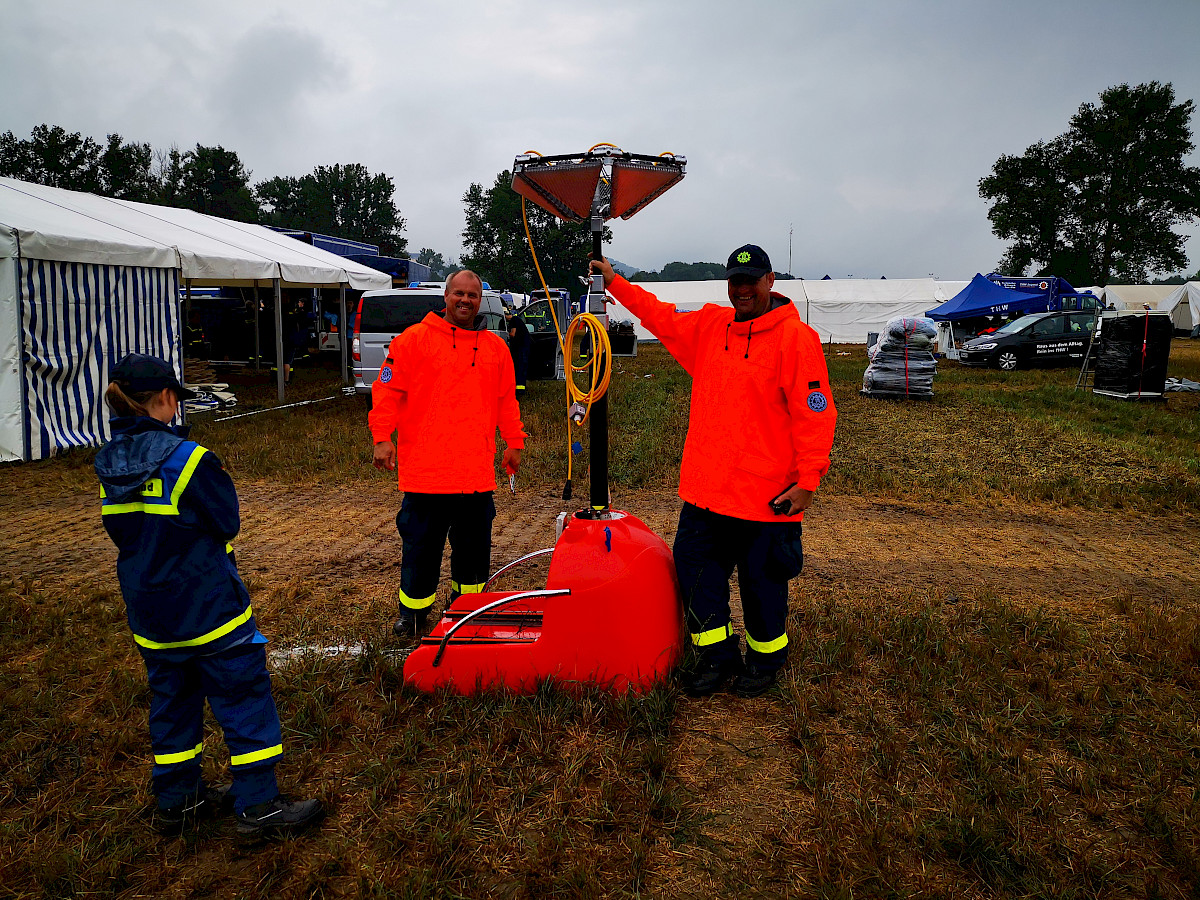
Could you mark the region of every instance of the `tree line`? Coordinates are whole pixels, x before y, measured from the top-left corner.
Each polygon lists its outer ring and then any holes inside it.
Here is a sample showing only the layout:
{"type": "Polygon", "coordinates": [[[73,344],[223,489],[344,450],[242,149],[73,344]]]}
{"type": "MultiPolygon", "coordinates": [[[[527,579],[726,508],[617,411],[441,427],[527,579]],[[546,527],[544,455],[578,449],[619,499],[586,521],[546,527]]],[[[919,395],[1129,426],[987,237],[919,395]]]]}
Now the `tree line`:
{"type": "Polygon", "coordinates": [[[0,134],[0,175],[51,186],[140,202],[178,207],[233,220],[335,235],[376,245],[384,255],[404,255],[408,241],[402,234],[407,224],[393,200],[395,189],[392,177],[370,172],[363,164],[319,166],[306,175],[277,177],[252,184],[250,172],[234,150],[198,144],[192,149],[154,150],[149,143],[128,141],[118,134],[108,134],[104,142],[44,123],[33,128],[29,139],[17,138],[11,130],[0,134]]]}
{"type": "MultiPolygon", "coordinates": [[[[1172,85],[1152,82],[1131,87],[1124,83],[1101,92],[1099,104],[1083,103],[1062,135],[1030,145],[1021,156],[1002,155],[979,184],[979,196],[991,202],[988,214],[994,234],[1011,243],[996,268],[1006,275],[1058,275],[1077,285],[1145,282],[1151,273],[1181,272],[1186,263],[1185,238],[1173,229],[1200,219],[1200,168],[1185,164],[1192,150],[1192,100],[1177,102],[1172,85]]],[[[357,163],[316,167],[306,175],[276,177],[255,183],[236,152],[217,146],[159,149],[109,133],[103,142],[45,124],[35,127],[27,140],[0,132],[0,175],[129,200],[181,207],[230,219],[334,235],[378,245],[383,255],[407,256],[406,222],[394,201],[394,179],[357,163]]],[[[586,224],[562,222],[533,203],[522,212],[521,198],[511,189],[511,171],[503,170],[489,188],[473,182],[464,195],[463,263],[495,286],[531,292],[541,286],[526,239],[527,223],[547,285],[575,290],[592,242],[586,224]]],[[[659,272],[637,272],[630,280],[647,282],[723,279],[722,264],[671,262],[659,272]]],[[[415,256],[441,278],[459,264],[426,246],[415,256]]],[[[602,240],[612,241],[607,227],[602,240]]],[[[1184,280],[1182,273],[1165,280],[1184,280]]]]}

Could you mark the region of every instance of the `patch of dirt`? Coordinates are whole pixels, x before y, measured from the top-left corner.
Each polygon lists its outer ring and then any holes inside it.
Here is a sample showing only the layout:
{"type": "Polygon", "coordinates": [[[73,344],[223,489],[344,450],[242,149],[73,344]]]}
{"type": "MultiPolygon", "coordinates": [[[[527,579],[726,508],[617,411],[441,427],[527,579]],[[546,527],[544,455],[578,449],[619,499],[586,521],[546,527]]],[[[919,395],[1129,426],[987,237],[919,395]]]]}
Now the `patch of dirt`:
{"type": "MultiPolygon", "coordinates": [[[[971,507],[954,503],[880,501],[825,493],[805,520],[806,571],[792,593],[802,603],[806,584],[862,604],[902,604],[989,594],[1013,603],[1042,606],[1080,622],[1111,616],[1116,597],[1192,606],[1200,599],[1200,571],[1194,552],[1200,544],[1200,522],[1194,517],[1148,518],[1131,514],[1045,507],[971,507]]],[[[352,489],[297,488],[259,482],[239,485],[244,529],[235,544],[239,566],[252,591],[263,629],[280,647],[319,637],[336,644],[347,628],[388,636],[399,576],[400,542],[393,525],[400,498],[393,481],[382,478],[352,489]]],[[[679,737],[674,769],[682,785],[707,813],[698,843],[657,849],[651,895],[698,896],[721,893],[722,859],[744,858],[745,850],[772,834],[798,834],[815,815],[813,794],[799,787],[784,725],[785,705],[781,699],[741,700],[723,694],[703,701],[682,701],[674,727],[679,737]]],[[[42,483],[33,467],[7,468],[0,510],[6,525],[0,536],[0,553],[9,572],[49,587],[97,584],[115,589],[115,551],[103,530],[96,494],[42,483]]],[[[492,567],[553,544],[555,515],[578,504],[563,504],[557,486],[497,491],[492,567]]],[[[639,516],[669,543],[673,540],[680,501],[665,489],[618,496],[614,504],[639,516]]],[[[506,586],[534,586],[545,577],[545,560],[512,577],[528,580],[506,586]]]]}

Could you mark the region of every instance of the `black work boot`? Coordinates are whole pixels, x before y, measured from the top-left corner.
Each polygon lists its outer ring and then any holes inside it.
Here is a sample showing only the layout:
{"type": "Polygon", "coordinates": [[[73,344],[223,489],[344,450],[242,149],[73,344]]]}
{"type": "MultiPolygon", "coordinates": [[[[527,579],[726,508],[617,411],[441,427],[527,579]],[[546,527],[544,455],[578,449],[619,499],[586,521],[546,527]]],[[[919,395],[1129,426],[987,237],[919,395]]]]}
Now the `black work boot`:
{"type": "Polygon", "coordinates": [[[426,612],[415,613],[406,610],[402,610],[392,629],[395,636],[399,638],[410,638],[415,637],[425,632],[426,624],[426,612]]]}
{"type": "Polygon", "coordinates": [[[181,834],[201,820],[231,812],[232,808],[229,796],[230,785],[223,785],[216,787],[207,787],[183,801],[170,807],[159,807],[154,811],[153,826],[160,834],[173,835],[181,834]]]}
{"type": "Polygon", "coordinates": [[[723,664],[701,664],[694,668],[684,670],[680,676],[680,683],[686,695],[695,698],[710,696],[720,690],[730,678],[734,676],[740,669],[740,665],[736,663],[727,663],[723,664]]]}
{"type": "Polygon", "coordinates": [[[763,695],[777,682],[778,670],[766,670],[750,665],[734,679],[732,687],[735,694],[740,697],[747,698],[754,698],[763,695]]]}
{"type": "Polygon", "coordinates": [[[236,815],[238,836],[245,840],[255,840],[297,833],[319,822],[325,815],[323,804],[317,799],[291,802],[280,795],[272,800],[249,807],[236,815]]]}

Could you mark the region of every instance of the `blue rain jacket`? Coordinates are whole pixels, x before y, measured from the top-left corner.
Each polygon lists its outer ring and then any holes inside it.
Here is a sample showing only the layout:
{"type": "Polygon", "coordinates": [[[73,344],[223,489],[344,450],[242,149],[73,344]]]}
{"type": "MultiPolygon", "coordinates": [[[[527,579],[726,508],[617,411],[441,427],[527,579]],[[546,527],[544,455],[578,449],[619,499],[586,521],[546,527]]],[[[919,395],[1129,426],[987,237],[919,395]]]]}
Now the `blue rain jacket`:
{"type": "Polygon", "coordinates": [[[186,438],[186,431],[143,416],[112,419],[113,439],[96,454],[95,469],[100,481],[103,523],[119,550],[117,568],[130,626],[141,652],[177,657],[218,652],[235,644],[263,640],[257,631],[247,591],[236,570],[230,543],[240,529],[239,505],[233,483],[215,454],[186,438]]]}

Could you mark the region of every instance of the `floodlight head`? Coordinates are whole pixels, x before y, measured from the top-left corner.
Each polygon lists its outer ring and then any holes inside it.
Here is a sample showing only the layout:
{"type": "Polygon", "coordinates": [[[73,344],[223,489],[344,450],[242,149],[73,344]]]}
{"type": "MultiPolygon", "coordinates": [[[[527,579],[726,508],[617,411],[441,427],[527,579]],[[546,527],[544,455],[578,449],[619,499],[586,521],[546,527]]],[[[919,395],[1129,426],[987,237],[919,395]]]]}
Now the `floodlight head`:
{"type": "Polygon", "coordinates": [[[536,158],[523,160],[519,158],[514,163],[512,186],[515,191],[560,218],[574,222],[586,221],[590,217],[598,183],[602,175],[603,163],[601,159],[587,159],[577,160],[536,158]]]}
{"type": "Polygon", "coordinates": [[[580,222],[592,219],[630,218],[684,177],[687,159],[669,153],[656,157],[627,153],[612,145],[597,145],[583,155],[543,157],[531,152],[520,155],[514,161],[512,186],[515,191],[565,221],[580,222]]]}

